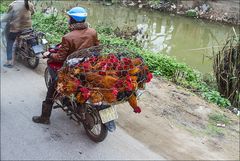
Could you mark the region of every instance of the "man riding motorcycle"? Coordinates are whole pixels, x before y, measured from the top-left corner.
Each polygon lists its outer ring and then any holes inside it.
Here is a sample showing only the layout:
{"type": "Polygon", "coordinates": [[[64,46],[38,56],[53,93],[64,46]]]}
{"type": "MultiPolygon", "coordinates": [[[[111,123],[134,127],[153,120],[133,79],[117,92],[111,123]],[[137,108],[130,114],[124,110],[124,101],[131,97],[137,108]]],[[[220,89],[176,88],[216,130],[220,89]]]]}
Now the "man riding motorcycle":
{"type": "Polygon", "coordinates": [[[75,7],[70,10],[67,13],[69,17],[69,28],[71,31],[62,37],[61,47],[59,49],[57,53],[52,53],[48,52],[44,53],[44,57],[49,58],[48,62],[49,66],[48,64],[49,71],[53,81],[49,84],[47,94],[45,99],[42,103],[42,112],[40,116],[35,116],[32,118],[33,122],[38,123],[47,124],[51,123],[49,119],[51,114],[52,108],[54,101],[53,99],[56,88],[55,90],[57,79],[57,70],[61,67],[63,63],[66,59],[68,55],[69,55],[75,51],[90,47],[99,45],[99,41],[97,36],[97,32],[93,29],[88,27],[87,23],[85,23],[85,21],[87,17],[87,13],[85,9],[81,7],[75,7]]]}

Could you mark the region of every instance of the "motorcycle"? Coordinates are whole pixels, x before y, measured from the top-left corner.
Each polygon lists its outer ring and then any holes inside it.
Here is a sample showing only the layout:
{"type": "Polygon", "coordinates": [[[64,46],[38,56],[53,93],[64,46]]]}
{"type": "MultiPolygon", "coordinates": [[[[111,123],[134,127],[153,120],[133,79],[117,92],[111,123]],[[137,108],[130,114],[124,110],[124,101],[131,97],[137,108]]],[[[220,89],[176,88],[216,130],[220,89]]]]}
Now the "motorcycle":
{"type": "Polygon", "coordinates": [[[46,51],[48,42],[45,38],[45,34],[42,32],[38,32],[32,29],[26,29],[28,30],[24,30],[17,38],[15,42],[15,53],[17,57],[21,57],[22,59],[27,61],[28,66],[33,69],[34,69],[38,66],[39,62],[39,56],[46,51]]]}
{"type": "MultiPolygon", "coordinates": [[[[118,118],[117,112],[114,106],[106,105],[94,105],[87,101],[86,103],[82,104],[77,103],[76,101],[72,99],[72,100],[60,94],[56,94],[55,96],[53,109],[61,108],[65,113],[66,111],[67,116],[72,120],[80,124],[82,123],[87,135],[92,141],[97,142],[95,143],[101,142],[105,139],[108,133],[108,131],[113,132],[116,128],[116,126],[114,120],[118,118]]],[[[44,76],[45,81],[47,88],[50,82],[53,81],[49,72],[48,66],[45,70],[44,75],[44,76]]],[[[56,46],[58,47],[48,49],[51,52],[56,52],[56,50],[58,50],[60,45],[56,46]]]]}

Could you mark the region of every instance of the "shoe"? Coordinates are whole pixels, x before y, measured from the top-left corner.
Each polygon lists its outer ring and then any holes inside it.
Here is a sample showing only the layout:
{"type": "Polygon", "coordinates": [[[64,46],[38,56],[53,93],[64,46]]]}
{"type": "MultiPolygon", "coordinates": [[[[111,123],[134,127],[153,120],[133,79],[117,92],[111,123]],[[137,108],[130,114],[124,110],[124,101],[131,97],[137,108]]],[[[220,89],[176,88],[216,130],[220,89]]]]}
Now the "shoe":
{"type": "Polygon", "coordinates": [[[13,68],[13,65],[11,64],[4,64],[3,67],[12,68],[13,68]]]}
{"type": "Polygon", "coordinates": [[[50,120],[49,119],[51,115],[52,108],[52,104],[49,104],[45,101],[43,101],[42,104],[42,112],[41,116],[34,116],[32,117],[32,121],[36,123],[46,124],[50,124],[50,120]]]}
{"type": "Polygon", "coordinates": [[[40,116],[33,116],[32,119],[33,122],[37,123],[46,124],[50,124],[50,122],[49,118],[45,118],[40,116]]]}

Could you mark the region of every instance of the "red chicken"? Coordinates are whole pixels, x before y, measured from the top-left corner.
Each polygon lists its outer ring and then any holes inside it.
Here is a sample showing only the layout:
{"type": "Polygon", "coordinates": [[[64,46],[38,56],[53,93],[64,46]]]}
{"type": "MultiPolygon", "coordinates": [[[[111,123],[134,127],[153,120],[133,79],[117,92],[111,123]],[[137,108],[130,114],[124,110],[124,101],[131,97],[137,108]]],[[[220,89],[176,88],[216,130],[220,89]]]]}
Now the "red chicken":
{"type": "Polygon", "coordinates": [[[136,89],[143,87],[144,83],[148,82],[152,79],[152,75],[149,71],[148,67],[144,65],[143,60],[139,58],[135,58],[133,59],[125,57],[119,58],[113,54],[109,54],[106,56],[94,56],[87,58],[84,62],[80,63],[74,68],[70,68],[66,67],[59,75],[58,91],[62,92],[64,94],[69,95],[75,93],[76,95],[76,100],[80,103],[85,103],[88,99],[93,103],[105,102],[110,103],[114,103],[121,100],[127,99],[130,105],[134,110],[135,113],[141,113],[141,108],[137,104],[137,99],[135,93],[136,89]]]}

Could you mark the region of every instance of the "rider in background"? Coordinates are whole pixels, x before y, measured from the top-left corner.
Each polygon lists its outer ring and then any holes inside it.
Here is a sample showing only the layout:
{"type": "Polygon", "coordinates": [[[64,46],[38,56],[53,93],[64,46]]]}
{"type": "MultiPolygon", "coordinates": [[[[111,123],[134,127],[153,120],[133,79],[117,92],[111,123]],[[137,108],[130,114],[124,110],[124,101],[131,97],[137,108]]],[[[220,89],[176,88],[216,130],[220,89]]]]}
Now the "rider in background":
{"type": "Polygon", "coordinates": [[[6,29],[7,50],[7,62],[2,66],[6,67],[11,68],[13,67],[13,45],[17,36],[23,31],[27,29],[31,29],[32,28],[32,24],[31,15],[35,14],[34,13],[34,5],[30,2],[27,0],[15,0],[9,5],[9,9],[7,14],[6,15],[3,19],[2,22],[7,22],[6,29]]]}
{"type": "Polygon", "coordinates": [[[45,99],[42,103],[42,111],[41,116],[35,116],[32,118],[33,122],[37,123],[48,124],[50,123],[49,119],[51,114],[53,103],[53,98],[54,96],[57,79],[56,80],[57,74],[57,70],[63,63],[66,59],[68,55],[69,55],[75,51],[90,47],[99,45],[99,41],[97,36],[97,32],[93,29],[88,27],[88,25],[85,21],[87,17],[87,13],[85,9],[81,7],[75,7],[70,10],[67,13],[69,17],[69,28],[71,32],[68,33],[62,37],[61,47],[60,48],[57,53],[44,52],[43,56],[49,58],[48,63],[48,68],[53,81],[52,81],[48,87],[48,89],[47,94],[45,99]]]}

